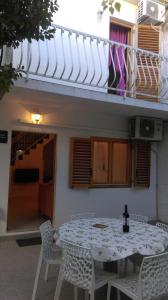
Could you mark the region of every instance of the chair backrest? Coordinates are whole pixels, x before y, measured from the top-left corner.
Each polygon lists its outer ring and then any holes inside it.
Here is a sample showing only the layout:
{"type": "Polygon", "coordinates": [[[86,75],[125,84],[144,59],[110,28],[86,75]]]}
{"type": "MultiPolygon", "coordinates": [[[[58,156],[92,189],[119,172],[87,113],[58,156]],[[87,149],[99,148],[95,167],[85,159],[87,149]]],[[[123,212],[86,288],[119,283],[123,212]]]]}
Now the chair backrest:
{"type": "Polygon", "coordinates": [[[164,231],[168,232],[168,225],[167,225],[163,223],[157,222],[156,225],[158,227],[164,230],[164,231]]]}
{"type": "Polygon", "coordinates": [[[62,270],[63,278],[67,281],[76,286],[84,289],[90,291],[93,283],[94,277],[94,264],[90,249],[84,248],[71,243],[66,241],[61,241],[63,252],[62,267],[61,265],[62,270]]]}
{"type": "Polygon", "coordinates": [[[136,214],[130,214],[130,220],[138,221],[139,222],[148,223],[149,219],[149,218],[150,217],[136,214]]]}
{"type": "Polygon", "coordinates": [[[54,242],[53,237],[54,233],[54,229],[50,221],[49,220],[40,225],[40,230],[42,242],[42,247],[43,259],[48,260],[48,259],[52,259],[54,256],[53,250],[54,242]]]}
{"type": "Polygon", "coordinates": [[[154,256],[144,257],[141,267],[139,277],[140,299],[142,300],[146,300],[157,299],[162,296],[167,294],[168,292],[168,252],[167,252],[154,256]]]}
{"type": "Polygon", "coordinates": [[[87,213],[83,213],[75,214],[71,216],[71,220],[86,219],[90,218],[94,218],[95,217],[95,213],[89,212],[85,212],[87,213]]]}

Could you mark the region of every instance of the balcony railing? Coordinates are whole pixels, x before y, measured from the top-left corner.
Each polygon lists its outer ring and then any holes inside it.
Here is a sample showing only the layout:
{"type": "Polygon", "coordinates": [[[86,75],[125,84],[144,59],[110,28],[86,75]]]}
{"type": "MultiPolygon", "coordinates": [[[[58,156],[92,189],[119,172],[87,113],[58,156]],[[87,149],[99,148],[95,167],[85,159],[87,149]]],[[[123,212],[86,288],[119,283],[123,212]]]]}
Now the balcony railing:
{"type": "Polygon", "coordinates": [[[30,44],[26,39],[18,48],[13,51],[13,65],[20,70],[23,65],[26,78],[32,78],[40,80],[65,84],[73,86],[96,90],[107,93],[107,92],[126,97],[140,98],[155,101],[163,101],[168,99],[168,58],[162,56],[158,54],[101,38],[85,33],[80,32],[63,27],[54,25],[56,31],[53,39],[42,41],[33,41],[30,44]]]}

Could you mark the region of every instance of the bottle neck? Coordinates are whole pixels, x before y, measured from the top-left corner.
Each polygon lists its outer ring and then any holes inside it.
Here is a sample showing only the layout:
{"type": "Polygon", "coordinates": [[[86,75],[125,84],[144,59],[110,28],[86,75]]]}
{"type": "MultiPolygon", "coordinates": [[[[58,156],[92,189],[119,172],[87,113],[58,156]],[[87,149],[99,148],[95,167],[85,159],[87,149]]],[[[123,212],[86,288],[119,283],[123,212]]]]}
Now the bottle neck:
{"type": "Polygon", "coordinates": [[[128,208],[127,210],[127,205],[125,205],[124,215],[125,217],[129,217],[128,208]]]}

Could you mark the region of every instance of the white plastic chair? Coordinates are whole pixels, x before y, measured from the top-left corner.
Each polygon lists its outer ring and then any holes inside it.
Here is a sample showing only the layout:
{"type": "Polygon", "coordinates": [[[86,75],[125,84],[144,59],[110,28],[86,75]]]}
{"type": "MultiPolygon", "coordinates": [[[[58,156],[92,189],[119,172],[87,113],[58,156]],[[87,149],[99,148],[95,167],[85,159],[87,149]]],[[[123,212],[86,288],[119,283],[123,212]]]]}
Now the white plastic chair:
{"type": "MultiPolygon", "coordinates": [[[[128,259],[133,265],[133,271],[136,272],[138,267],[140,267],[142,262],[143,256],[142,256],[139,254],[135,254],[128,257],[128,259]]],[[[132,220],[143,223],[149,223],[147,222],[151,219],[147,216],[136,214],[129,214],[130,220],[132,220]]],[[[127,273],[128,266],[128,262],[126,258],[125,260],[125,270],[127,273]]]]}
{"type": "Polygon", "coordinates": [[[159,255],[146,257],[143,260],[140,270],[139,274],[137,276],[136,274],[122,278],[115,278],[109,281],[108,287],[108,291],[107,300],[110,300],[111,287],[115,287],[129,297],[134,300],[146,300],[159,299],[163,296],[168,295],[168,252],[159,255]]]}
{"type": "Polygon", "coordinates": [[[55,231],[50,221],[47,221],[40,226],[40,230],[42,241],[42,242],[38,264],[36,274],[33,291],[32,298],[32,300],[35,300],[37,289],[40,272],[42,264],[42,262],[46,262],[45,280],[47,280],[48,273],[50,264],[60,265],[62,261],[62,258],[61,249],[60,249],[56,246],[54,242],[53,237],[55,231]]]}
{"type": "Polygon", "coordinates": [[[77,288],[81,288],[85,290],[85,297],[90,293],[90,300],[94,300],[94,292],[101,287],[108,283],[109,278],[116,275],[103,271],[96,272],[93,259],[91,254],[91,250],[86,248],[81,247],[66,241],[62,241],[63,253],[63,258],[61,267],[59,273],[55,294],[54,300],[59,300],[59,298],[63,281],[64,280],[70,283],[76,287],[75,292],[75,299],[77,299],[77,288]]]}
{"type": "Polygon", "coordinates": [[[156,225],[158,227],[164,230],[164,231],[168,232],[168,225],[163,223],[157,222],[156,225]]]}
{"type": "Polygon", "coordinates": [[[95,213],[89,212],[85,212],[87,213],[82,213],[71,215],[71,220],[85,219],[94,218],[95,217],[95,213]]]}

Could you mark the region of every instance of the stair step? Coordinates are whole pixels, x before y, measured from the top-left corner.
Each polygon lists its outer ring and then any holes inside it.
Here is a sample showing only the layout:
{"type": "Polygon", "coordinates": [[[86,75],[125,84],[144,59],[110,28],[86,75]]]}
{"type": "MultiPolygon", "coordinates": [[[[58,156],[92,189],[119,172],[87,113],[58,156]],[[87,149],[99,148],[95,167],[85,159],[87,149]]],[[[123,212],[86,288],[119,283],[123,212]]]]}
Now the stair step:
{"type": "Polygon", "coordinates": [[[36,149],[36,145],[34,145],[30,148],[32,149],[36,149]]]}
{"type": "Polygon", "coordinates": [[[29,154],[30,152],[30,150],[28,150],[24,152],[26,153],[24,154],[29,154]]]}
{"type": "Polygon", "coordinates": [[[38,141],[38,144],[42,144],[43,143],[43,139],[42,139],[38,141]]]}
{"type": "Polygon", "coordinates": [[[45,134],[47,135],[43,138],[48,139],[49,138],[49,134],[45,134]]]}
{"type": "Polygon", "coordinates": [[[19,160],[23,160],[23,155],[20,155],[18,159],[19,160]]]}

